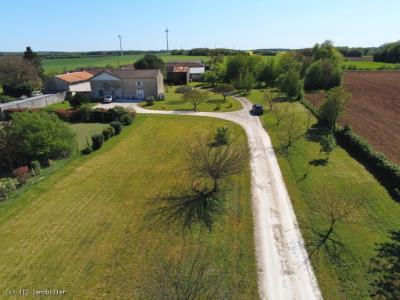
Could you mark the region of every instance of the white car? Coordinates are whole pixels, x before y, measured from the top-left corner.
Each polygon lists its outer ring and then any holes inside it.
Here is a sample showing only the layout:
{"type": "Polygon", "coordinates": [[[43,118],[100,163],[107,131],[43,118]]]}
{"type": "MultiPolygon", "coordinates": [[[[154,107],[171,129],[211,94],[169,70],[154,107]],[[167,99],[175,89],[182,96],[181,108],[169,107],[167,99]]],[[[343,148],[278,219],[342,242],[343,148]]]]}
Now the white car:
{"type": "Polygon", "coordinates": [[[105,96],[103,101],[105,102],[103,103],[112,103],[113,99],[114,98],[110,95],[107,95],[105,96]]]}

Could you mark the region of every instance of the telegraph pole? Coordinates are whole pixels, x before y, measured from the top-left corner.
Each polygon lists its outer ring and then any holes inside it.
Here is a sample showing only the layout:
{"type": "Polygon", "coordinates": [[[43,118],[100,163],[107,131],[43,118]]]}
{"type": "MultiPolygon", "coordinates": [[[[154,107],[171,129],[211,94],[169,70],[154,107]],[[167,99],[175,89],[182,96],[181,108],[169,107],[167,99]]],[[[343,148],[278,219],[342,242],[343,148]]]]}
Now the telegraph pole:
{"type": "Polygon", "coordinates": [[[122,39],[122,37],[123,36],[119,35],[118,36],[120,43],[120,56],[123,56],[122,39]]]}
{"type": "Polygon", "coordinates": [[[165,31],[166,35],[166,38],[167,52],[169,52],[169,38],[168,33],[169,35],[169,30],[167,27],[165,31]]]}

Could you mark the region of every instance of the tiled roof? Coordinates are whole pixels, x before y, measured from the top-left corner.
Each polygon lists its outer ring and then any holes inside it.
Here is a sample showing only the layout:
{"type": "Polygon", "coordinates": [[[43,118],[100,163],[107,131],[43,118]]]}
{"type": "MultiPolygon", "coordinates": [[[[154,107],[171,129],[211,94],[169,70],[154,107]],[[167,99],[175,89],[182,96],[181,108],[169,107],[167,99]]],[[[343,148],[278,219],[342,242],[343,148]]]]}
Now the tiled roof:
{"type": "Polygon", "coordinates": [[[77,72],[73,72],[59,75],[54,76],[69,83],[74,83],[88,80],[94,76],[93,74],[86,71],[81,71],[77,72]]]}
{"type": "MultiPolygon", "coordinates": [[[[114,69],[110,70],[104,70],[102,71],[106,72],[111,75],[117,77],[121,79],[140,79],[149,78],[151,79],[156,78],[160,71],[159,69],[148,69],[144,70],[126,69],[121,70],[119,69],[114,69]]],[[[97,75],[102,72],[99,72],[95,75],[97,75]]]]}

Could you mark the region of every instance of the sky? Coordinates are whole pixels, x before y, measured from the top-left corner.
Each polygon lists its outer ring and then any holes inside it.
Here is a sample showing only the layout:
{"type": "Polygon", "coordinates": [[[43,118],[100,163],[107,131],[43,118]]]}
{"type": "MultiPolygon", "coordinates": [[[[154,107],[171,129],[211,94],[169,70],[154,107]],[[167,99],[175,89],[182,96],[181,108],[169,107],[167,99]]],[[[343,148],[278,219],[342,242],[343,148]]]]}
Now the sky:
{"type": "Polygon", "coordinates": [[[26,46],[30,46],[36,51],[74,51],[119,50],[118,34],[122,35],[123,48],[127,50],[159,50],[166,49],[165,29],[169,27],[169,39],[170,49],[188,49],[198,47],[248,49],[273,48],[305,48],[328,39],[334,41],[337,46],[379,46],[385,43],[400,40],[400,0],[383,0],[377,1],[367,0],[335,0],[331,1],[317,0],[138,0],[114,0],[110,1],[92,0],[69,0],[65,1],[47,0],[1,0],[0,33],[0,51],[23,51],[26,46]]]}

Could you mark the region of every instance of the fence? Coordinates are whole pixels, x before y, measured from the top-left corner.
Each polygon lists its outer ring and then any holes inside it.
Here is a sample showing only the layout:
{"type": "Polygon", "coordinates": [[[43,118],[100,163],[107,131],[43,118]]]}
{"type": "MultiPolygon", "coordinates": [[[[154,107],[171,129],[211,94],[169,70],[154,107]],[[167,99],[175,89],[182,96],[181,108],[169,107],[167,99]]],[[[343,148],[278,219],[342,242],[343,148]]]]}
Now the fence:
{"type": "Polygon", "coordinates": [[[40,95],[38,96],[25,99],[2,104],[0,104],[0,119],[4,119],[5,115],[4,111],[8,109],[21,108],[31,109],[32,108],[41,108],[56,103],[64,102],[66,95],[65,91],[64,93],[50,94],[40,95]]]}

